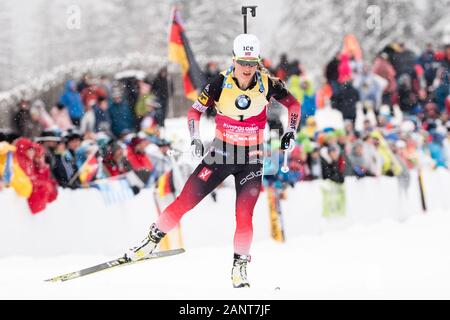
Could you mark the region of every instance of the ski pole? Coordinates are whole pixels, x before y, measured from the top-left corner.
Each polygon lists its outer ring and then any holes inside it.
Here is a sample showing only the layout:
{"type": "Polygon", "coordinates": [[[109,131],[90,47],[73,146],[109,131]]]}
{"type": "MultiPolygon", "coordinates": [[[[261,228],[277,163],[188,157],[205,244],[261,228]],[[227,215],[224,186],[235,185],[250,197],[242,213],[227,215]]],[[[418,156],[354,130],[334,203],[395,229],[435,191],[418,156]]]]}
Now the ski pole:
{"type": "Polygon", "coordinates": [[[288,156],[289,152],[288,150],[284,150],[284,154],[283,165],[281,168],[281,170],[283,173],[287,173],[289,171],[288,162],[288,156]]]}

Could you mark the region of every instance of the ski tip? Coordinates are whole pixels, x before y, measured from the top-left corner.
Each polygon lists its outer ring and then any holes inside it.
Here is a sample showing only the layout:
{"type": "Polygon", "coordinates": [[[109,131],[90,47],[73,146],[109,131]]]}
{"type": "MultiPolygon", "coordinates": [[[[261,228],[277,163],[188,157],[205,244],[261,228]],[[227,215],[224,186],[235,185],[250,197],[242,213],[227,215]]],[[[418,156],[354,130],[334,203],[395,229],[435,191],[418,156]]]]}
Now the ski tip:
{"type": "Polygon", "coordinates": [[[49,279],[43,280],[46,282],[50,282],[54,283],[55,282],[61,282],[73,279],[78,277],[79,275],[79,273],[77,272],[73,272],[71,273],[70,273],[58,276],[49,279]]]}
{"type": "Polygon", "coordinates": [[[60,277],[54,277],[56,278],[45,279],[44,282],[57,282],[62,280],[58,278],[60,277]]]}

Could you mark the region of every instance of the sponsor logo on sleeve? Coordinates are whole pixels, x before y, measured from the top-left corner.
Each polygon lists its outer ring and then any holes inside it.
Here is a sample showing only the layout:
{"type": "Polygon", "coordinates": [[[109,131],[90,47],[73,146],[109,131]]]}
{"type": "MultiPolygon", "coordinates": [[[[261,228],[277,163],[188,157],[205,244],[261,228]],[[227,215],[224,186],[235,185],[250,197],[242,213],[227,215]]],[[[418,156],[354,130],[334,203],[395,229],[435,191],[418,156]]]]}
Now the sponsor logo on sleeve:
{"type": "Polygon", "coordinates": [[[197,177],[205,182],[207,182],[210,177],[212,174],[212,170],[206,167],[204,167],[197,176],[199,176],[197,177]]]}
{"type": "Polygon", "coordinates": [[[206,111],[208,107],[206,106],[205,106],[198,101],[195,101],[192,106],[192,108],[196,109],[197,111],[202,112],[202,113],[206,111]]]}
{"type": "Polygon", "coordinates": [[[290,128],[292,129],[296,129],[296,123],[298,118],[298,114],[292,113],[290,117],[290,128]]]}
{"type": "Polygon", "coordinates": [[[206,91],[201,91],[203,92],[199,95],[198,100],[201,104],[206,105],[207,105],[209,98],[209,96],[204,92],[206,91]]]}

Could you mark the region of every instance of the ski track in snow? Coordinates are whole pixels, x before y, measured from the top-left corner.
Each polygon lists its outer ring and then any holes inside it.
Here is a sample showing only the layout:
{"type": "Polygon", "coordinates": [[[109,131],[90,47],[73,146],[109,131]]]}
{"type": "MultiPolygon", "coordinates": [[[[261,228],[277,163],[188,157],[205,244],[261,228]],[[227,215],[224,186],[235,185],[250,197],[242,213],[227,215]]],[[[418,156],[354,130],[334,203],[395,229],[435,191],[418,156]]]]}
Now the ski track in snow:
{"type": "Polygon", "coordinates": [[[232,289],[230,280],[232,243],[227,246],[214,246],[189,249],[181,255],[144,262],[139,264],[121,267],[61,283],[46,283],[44,279],[93,265],[114,258],[106,256],[63,256],[48,258],[13,257],[0,259],[1,270],[0,279],[0,299],[245,299],[450,299],[450,213],[434,212],[429,214],[412,217],[404,222],[384,220],[373,225],[354,225],[346,229],[330,231],[319,236],[301,236],[288,239],[284,245],[268,240],[255,242],[252,251],[252,259],[248,271],[252,287],[248,289],[232,289]]]}

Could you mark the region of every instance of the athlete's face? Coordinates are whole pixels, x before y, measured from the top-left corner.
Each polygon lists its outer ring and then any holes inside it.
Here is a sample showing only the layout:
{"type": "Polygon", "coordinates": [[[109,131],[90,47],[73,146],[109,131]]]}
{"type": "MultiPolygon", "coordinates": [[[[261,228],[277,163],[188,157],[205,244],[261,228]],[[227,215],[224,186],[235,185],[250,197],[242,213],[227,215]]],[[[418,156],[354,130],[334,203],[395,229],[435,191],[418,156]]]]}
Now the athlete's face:
{"type": "Polygon", "coordinates": [[[253,63],[242,62],[238,60],[234,60],[234,74],[240,83],[248,83],[252,78],[254,76],[257,69],[257,61],[253,63]]]}

